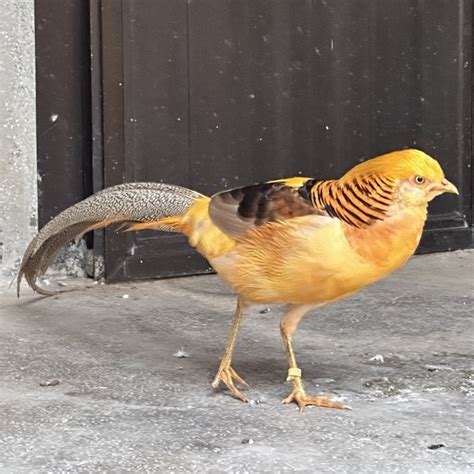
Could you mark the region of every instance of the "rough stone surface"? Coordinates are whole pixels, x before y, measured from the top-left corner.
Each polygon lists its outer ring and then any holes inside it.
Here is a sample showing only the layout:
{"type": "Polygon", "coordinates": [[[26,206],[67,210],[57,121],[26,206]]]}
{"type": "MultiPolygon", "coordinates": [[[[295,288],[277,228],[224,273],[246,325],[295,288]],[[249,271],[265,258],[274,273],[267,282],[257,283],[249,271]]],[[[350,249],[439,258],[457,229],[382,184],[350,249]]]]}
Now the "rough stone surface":
{"type": "Polygon", "coordinates": [[[34,43],[34,0],[2,0],[0,18],[0,197],[0,290],[11,279],[22,254],[37,228],[36,143],[35,102],[35,66],[34,43]]]}
{"type": "Polygon", "coordinates": [[[414,257],[403,270],[347,300],[316,312],[303,321],[296,336],[296,349],[308,392],[331,392],[353,407],[353,412],[311,408],[300,414],[295,407],[280,404],[291,388],[285,382],[286,364],[277,329],[281,308],[253,307],[242,328],[235,352],[234,368],[249,382],[252,404],[244,404],[230,397],[226,391],[215,393],[209,388],[231,323],[234,297],[215,275],[109,286],[87,283],[92,287],[46,299],[27,292],[19,301],[11,294],[2,295],[0,302],[0,473],[73,472],[425,472],[450,473],[473,472],[473,327],[472,323],[474,250],[414,257]],[[175,357],[180,349],[189,357],[175,357]]]}

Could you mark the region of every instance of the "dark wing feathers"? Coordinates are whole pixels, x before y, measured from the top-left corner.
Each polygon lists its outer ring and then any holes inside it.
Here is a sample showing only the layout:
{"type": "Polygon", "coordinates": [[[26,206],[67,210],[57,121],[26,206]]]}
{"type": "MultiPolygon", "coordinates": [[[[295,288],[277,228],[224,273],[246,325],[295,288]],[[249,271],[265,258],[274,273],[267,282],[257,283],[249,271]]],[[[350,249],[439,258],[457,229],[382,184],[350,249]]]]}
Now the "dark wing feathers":
{"type": "Polygon", "coordinates": [[[395,182],[389,178],[372,175],[365,177],[356,177],[349,181],[331,180],[319,180],[307,178],[292,178],[285,180],[270,182],[224,191],[213,196],[209,208],[209,214],[214,223],[225,233],[232,237],[237,238],[252,229],[266,223],[314,214],[337,219],[353,227],[362,228],[369,226],[385,218],[390,207],[395,189],[395,182]]]}
{"type": "Polygon", "coordinates": [[[306,192],[305,184],[300,187],[290,186],[282,182],[269,182],[233,189],[215,194],[212,198],[209,207],[209,214],[213,222],[226,234],[235,238],[241,236],[250,230],[269,222],[279,221],[312,214],[326,215],[326,213],[314,207],[311,201],[310,193],[306,192]]]}

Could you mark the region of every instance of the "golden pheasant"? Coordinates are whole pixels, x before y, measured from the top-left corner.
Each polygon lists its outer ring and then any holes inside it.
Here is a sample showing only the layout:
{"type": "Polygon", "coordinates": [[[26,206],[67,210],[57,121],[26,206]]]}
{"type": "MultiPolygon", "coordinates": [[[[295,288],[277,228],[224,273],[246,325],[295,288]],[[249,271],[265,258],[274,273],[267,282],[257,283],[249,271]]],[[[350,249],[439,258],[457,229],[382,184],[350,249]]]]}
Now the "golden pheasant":
{"type": "Polygon", "coordinates": [[[123,223],[131,230],[153,229],[180,232],[187,236],[190,244],[206,257],[214,269],[235,291],[238,296],[233,324],[218,371],[212,384],[215,389],[222,382],[235,397],[243,401],[248,399],[235,385],[247,385],[231,366],[235,341],[244,310],[253,303],[287,304],[288,308],[281,321],[280,327],[289,362],[288,379],[294,387],[284,403],[296,402],[301,410],[308,405],[336,408],[348,408],[326,396],[309,396],[305,392],[292,344],[292,339],[300,320],[312,309],[339,300],[380,279],[402,266],[417,248],[426,218],[428,201],[445,192],[458,193],[456,187],[446,179],[438,162],[421,151],[403,149],[360,163],[338,180],[320,180],[300,177],[278,180],[220,192],[210,198],[182,187],[156,183],[129,183],[108,188],[63,211],[43,228],[28,246],[21,264],[17,281],[18,294],[23,275],[32,288],[42,294],[51,294],[36,284],[37,278],[44,273],[61,247],[77,235],[115,223],[123,223]]]}

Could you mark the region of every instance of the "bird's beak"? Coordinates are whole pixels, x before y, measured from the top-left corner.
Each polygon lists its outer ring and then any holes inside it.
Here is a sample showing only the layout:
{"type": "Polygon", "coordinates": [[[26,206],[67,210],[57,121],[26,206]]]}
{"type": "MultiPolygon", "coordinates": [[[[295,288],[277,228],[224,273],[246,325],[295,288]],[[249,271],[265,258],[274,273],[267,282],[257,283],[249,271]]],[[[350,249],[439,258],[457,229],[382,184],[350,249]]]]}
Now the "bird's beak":
{"type": "Polygon", "coordinates": [[[453,193],[457,195],[459,195],[459,192],[456,186],[445,178],[444,177],[441,181],[441,184],[440,191],[449,193],[453,193]]]}

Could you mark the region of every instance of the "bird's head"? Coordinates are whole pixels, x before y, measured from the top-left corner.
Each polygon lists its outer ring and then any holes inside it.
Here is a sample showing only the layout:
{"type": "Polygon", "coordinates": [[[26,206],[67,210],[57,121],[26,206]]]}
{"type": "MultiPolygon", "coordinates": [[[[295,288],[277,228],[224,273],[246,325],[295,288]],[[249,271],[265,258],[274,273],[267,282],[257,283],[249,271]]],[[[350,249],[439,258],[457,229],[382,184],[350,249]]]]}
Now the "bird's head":
{"type": "Polygon", "coordinates": [[[408,149],[393,152],[368,160],[356,166],[343,176],[342,181],[357,178],[374,176],[394,184],[396,195],[407,205],[425,205],[439,195],[447,192],[459,194],[456,186],[445,178],[443,170],[437,161],[422,151],[414,149],[408,149]]]}

